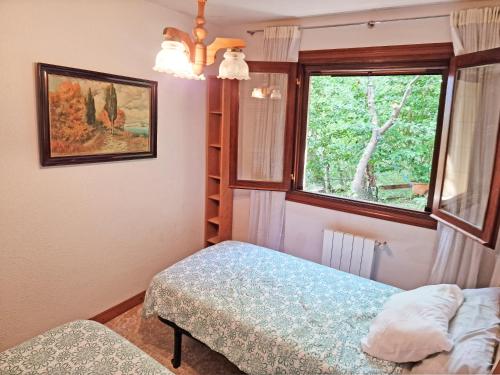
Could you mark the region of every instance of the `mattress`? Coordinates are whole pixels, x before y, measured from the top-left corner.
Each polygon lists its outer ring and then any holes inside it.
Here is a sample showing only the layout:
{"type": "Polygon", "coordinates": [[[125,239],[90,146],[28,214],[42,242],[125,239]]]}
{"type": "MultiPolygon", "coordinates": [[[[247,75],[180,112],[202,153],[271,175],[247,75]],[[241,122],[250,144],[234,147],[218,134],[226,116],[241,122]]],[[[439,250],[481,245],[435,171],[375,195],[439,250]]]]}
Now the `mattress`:
{"type": "Polygon", "coordinates": [[[0,354],[0,375],[30,374],[73,375],[79,374],[148,375],[168,375],[172,373],[153,359],[125,339],[99,323],[81,320],[65,324],[38,336],[0,354]]]}
{"type": "Polygon", "coordinates": [[[147,291],[143,311],[145,317],[157,315],[173,322],[216,351],[221,353],[247,374],[350,374],[400,373],[403,367],[394,363],[374,358],[361,351],[360,339],[367,334],[371,320],[380,312],[385,301],[400,289],[362,278],[282,253],[242,242],[226,241],[200,251],[161,272],[154,277],[147,291]]]}

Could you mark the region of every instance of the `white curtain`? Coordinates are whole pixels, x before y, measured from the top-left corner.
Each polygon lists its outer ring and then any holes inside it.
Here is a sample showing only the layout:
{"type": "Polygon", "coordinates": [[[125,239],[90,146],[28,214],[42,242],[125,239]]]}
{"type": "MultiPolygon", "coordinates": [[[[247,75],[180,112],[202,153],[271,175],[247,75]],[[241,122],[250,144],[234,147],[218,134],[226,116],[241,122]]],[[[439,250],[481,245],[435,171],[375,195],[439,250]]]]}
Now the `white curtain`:
{"type": "MultiPolygon", "coordinates": [[[[498,68],[485,67],[462,72],[456,88],[453,119],[455,131],[451,132],[446,176],[442,194],[452,198],[446,209],[450,212],[464,218],[473,223],[479,223],[484,212],[486,201],[485,197],[489,188],[488,176],[491,165],[489,157],[493,151],[492,132],[496,132],[495,125],[499,121],[487,117],[497,105],[491,105],[499,100],[500,73],[498,68]]],[[[435,250],[435,260],[428,280],[430,284],[445,283],[454,283],[464,288],[474,288],[481,284],[500,286],[500,262],[495,266],[490,280],[484,281],[484,275],[479,275],[485,264],[485,259],[490,256],[491,251],[463,234],[439,222],[435,250]]],[[[454,12],[450,16],[452,40],[456,55],[500,47],[500,7],[471,9],[454,12]]]]}
{"type": "MultiPolygon", "coordinates": [[[[282,100],[266,100],[259,103],[260,109],[254,112],[257,121],[252,122],[254,127],[251,131],[252,151],[244,153],[251,158],[251,168],[242,168],[240,169],[250,171],[254,180],[280,181],[283,171],[283,146],[282,141],[285,124],[286,102],[286,74],[273,74],[268,77],[267,86],[272,87],[278,87],[282,94],[282,100]]],[[[251,191],[250,199],[249,241],[253,243],[277,250],[283,250],[285,218],[285,193],[272,191],[251,191]]],[[[266,61],[289,62],[297,62],[300,42],[300,32],[298,26],[280,26],[278,27],[266,27],[264,31],[264,57],[266,61]]],[[[239,119],[247,122],[249,118],[247,115],[246,119],[239,119]]]]}

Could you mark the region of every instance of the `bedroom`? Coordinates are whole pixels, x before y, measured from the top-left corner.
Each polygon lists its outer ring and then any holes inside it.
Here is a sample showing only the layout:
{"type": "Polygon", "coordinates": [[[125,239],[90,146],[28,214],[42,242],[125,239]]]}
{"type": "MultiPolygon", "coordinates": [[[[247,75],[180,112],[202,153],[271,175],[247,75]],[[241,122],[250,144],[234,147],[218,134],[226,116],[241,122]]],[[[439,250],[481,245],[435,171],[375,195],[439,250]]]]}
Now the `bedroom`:
{"type": "MultiPolygon", "coordinates": [[[[152,70],[167,25],[190,33],[196,14],[196,1],[55,1],[8,1],[0,1],[1,39],[2,124],[0,140],[2,152],[0,193],[0,351],[5,350],[52,328],[77,319],[89,319],[127,300],[123,312],[139,302],[155,274],[205,247],[206,206],[207,168],[207,81],[186,80],[152,70]],[[41,167],[39,152],[36,62],[157,82],[157,158],[41,167]]],[[[297,2],[229,2],[209,0],[206,7],[207,43],[217,36],[244,39],[246,61],[264,61],[264,32],[249,35],[246,30],[262,30],[265,26],[301,25],[300,52],[374,47],[437,44],[451,46],[452,38],[449,16],[451,12],[467,9],[499,6],[498,1],[393,2],[389,1],[343,3],[335,1],[297,2]],[[367,21],[396,20],[367,27],[367,21]],[[320,26],[354,24],[341,27],[320,26]]],[[[283,246],[285,253],[321,263],[325,228],[377,241],[371,279],[409,291],[427,284],[436,256],[435,247],[438,237],[436,229],[402,223],[286,199],[284,203],[283,246]]],[[[458,283],[462,287],[485,287],[490,285],[496,258],[493,252],[482,252],[480,258],[468,251],[463,257],[462,266],[446,283],[458,283]]],[[[248,190],[239,189],[232,191],[231,239],[250,242],[251,197],[248,190]]],[[[208,351],[202,351],[202,358],[191,358],[187,354],[178,370],[191,366],[199,373],[207,373],[208,351]]],[[[216,62],[205,70],[205,76],[217,75],[223,57],[220,51],[216,62]]],[[[171,350],[173,337],[169,334],[161,339],[171,350]]],[[[196,348],[198,344],[185,339],[182,345],[196,348]]],[[[169,357],[162,361],[172,370],[169,357]]]]}

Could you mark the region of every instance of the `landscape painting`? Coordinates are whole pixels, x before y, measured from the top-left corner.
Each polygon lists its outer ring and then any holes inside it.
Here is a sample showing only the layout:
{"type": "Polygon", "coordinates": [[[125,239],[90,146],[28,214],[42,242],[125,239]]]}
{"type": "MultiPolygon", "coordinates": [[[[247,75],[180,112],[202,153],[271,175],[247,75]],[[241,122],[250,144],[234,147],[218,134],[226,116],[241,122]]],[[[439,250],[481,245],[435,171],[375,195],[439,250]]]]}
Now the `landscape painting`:
{"type": "Polygon", "coordinates": [[[39,82],[39,106],[42,165],[66,164],[109,161],[148,157],[156,157],[156,82],[44,64],[38,64],[39,82]]]}

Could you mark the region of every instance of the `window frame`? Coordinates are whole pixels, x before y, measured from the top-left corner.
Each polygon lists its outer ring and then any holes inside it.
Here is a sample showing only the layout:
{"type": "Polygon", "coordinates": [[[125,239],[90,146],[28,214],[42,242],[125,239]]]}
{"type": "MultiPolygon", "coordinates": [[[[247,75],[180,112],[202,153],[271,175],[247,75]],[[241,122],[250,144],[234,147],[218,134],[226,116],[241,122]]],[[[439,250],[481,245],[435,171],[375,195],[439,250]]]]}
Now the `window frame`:
{"type": "Polygon", "coordinates": [[[440,150],[439,161],[437,168],[436,186],[434,195],[432,216],[439,221],[457,230],[485,246],[489,247],[494,249],[497,241],[498,231],[500,224],[500,130],[498,130],[495,151],[493,167],[487,206],[485,212],[483,225],[481,228],[477,227],[463,219],[441,208],[442,196],[446,170],[447,153],[450,146],[450,132],[453,125],[452,121],[458,70],[462,68],[474,67],[489,64],[500,64],[500,48],[487,50],[456,56],[451,61],[448,79],[448,90],[446,98],[446,102],[442,135],[443,139],[443,143],[440,150]]]}
{"type": "Polygon", "coordinates": [[[431,215],[441,139],[441,134],[444,112],[448,73],[450,61],[453,55],[453,49],[451,43],[435,43],[429,44],[374,47],[311,51],[301,51],[299,55],[299,84],[296,107],[296,122],[292,180],[291,187],[286,196],[287,200],[295,202],[391,221],[432,229],[436,228],[437,222],[431,215]],[[303,191],[304,166],[307,137],[307,121],[310,77],[317,74],[333,75],[367,75],[370,71],[380,75],[411,74],[424,73],[441,74],[443,78],[442,82],[431,171],[430,182],[427,205],[424,212],[367,202],[303,191]]]}
{"type": "Polygon", "coordinates": [[[230,146],[229,187],[235,189],[267,190],[278,191],[288,191],[291,184],[291,176],[295,114],[294,106],[297,95],[297,63],[287,62],[247,61],[250,73],[281,73],[288,74],[285,125],[283,149],[283,172],[281,181],[244,180],[238,178],[239,107],[239,83],[233,86],[231,94],[232,99],[230,129],[230,146]]]}

